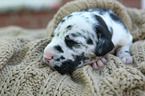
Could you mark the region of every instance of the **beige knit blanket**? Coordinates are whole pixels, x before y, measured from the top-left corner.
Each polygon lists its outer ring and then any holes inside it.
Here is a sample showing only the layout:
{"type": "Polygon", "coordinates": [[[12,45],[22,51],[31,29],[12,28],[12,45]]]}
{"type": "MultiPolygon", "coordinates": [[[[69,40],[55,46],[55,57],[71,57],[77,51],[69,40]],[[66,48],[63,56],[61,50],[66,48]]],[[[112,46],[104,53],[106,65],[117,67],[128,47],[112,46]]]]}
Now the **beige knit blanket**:
{"type": "Polygon", "coordinates": [[[145,96],[145,39],[145,10],[139,10],[125,7],[117,1],[113,0],[77,0],[68,3],[61,8],[60,9],[48,25],[47,30],[48,36],[47,38],[45,29],[35,30],[30,30],[17,27],[12,27],[0,28],[0,96],[145,96]],[[78,11],[83,10],[90,8],[95,8],[95,7],[111,9],[123,20],[127,27],[130,31],[134,38],[134,43],[131,47],[131,52],[133,56],[134,60],[134,64],[128,65],[123,64],[119,58],[111,54],[107,56],[107,60],[108,60],[107,64],[102,69],[98,70],[93,70],[91,66],[87,65],[74,71],[71,75],[61,75],[56,71],[51,70],[50,68],[42,63],[42,54],[45,47],[50,42],[50,38],[51,34],[58,24],[62,18],[74,11],[78,11]]]}

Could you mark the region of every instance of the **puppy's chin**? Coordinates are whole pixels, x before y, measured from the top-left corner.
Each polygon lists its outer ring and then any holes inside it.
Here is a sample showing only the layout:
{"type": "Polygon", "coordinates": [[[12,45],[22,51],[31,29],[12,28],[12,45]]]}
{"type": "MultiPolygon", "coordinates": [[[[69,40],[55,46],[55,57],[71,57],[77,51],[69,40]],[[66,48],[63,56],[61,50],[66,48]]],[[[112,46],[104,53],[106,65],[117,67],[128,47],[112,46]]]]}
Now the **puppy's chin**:
{"type": "Polygon", "coordinates": [[[88,59],[86,56],[85,57],[83,52],[81,55],[73,55],[73,59],[67,58],[65,56],[65,60],[64,58],[54,58],[50,60],[47,61],[47,59],[43,58],[43,62],[47,65],[51,67],[52,69],[57,71],[62,74],[69,73],[70,73],[76,69],[77,68],[82,66],[86,59],[88,59]]]}
{"type": "Polygon", "coordinates": [[[80,67],[82,67],[86,60],[87,59],[89,58],[83,57],[82,56],[80,57],[75,58],[75,60],[68,59],[68,60],[62,62],[61,65],[62,66],[54,66],[54,69],[58,71],[59,73],[63,74],[67,73],[71,73],[76,69],[80,67]]]}
{"type": "Polygon", "coordinates": [[[75,61],[74,59],[74,61],[70,59],[67,60],[60,63],[62,64],[59,66],[55,65],[54,68],[56,70],[60,73],[62,74],[69,73],[75,70],[80,63],[75,61]]]}

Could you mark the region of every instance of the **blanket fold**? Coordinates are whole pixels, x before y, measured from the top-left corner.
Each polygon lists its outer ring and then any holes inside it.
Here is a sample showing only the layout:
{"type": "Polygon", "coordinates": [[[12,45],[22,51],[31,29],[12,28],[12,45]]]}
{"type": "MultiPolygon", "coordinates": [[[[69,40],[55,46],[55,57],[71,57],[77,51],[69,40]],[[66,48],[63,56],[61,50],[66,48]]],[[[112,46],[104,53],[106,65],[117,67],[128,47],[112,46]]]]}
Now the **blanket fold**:
{"type": "Polygon", "coordinates": [[[145,39],[144,41],[145,35],[145,20],[144,18],[145,14],[145,10],[134,9],[132,8],[128,8],[123,5],[115,0],[77,0],[70,2],[65,5],[61,7],[47,27],[47,38],[45,29],[35,30],[30,30],[17,27],[12,27],[0,28],[0,95],[3,96],[145,96],[145,39]],[[95,7],[111,9],[123,20],[127,27],[130,31],[134,38],[134,42],[130,49],[132,55],[134,59],[134,64],[127,65],[123,64],[121,60],[117,57],[111,54],[109,54],[106,58],[108,61],[106,65],[102,68],[98,70],[93,70],[91,66],[87,65],[77,69],[71,74],[60,75],[57,71],[53,70],[47,65],[43,64],[42,59],[43,51],[46,46],[51,40],[51,36],[58,23],[60,22],[62,18],[74,11],[78,11],[85,10],[89,8],[95,8],[95,7]]]}

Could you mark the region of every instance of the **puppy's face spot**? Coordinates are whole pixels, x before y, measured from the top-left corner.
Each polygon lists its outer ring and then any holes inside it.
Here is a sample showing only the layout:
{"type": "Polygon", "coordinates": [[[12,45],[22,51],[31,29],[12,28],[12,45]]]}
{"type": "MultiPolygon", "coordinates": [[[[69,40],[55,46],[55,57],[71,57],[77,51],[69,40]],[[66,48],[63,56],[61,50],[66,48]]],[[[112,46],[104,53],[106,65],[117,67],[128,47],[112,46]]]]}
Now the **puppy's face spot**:
{"type": "MultiPolygon", "coordinates": [[[[66,36],[64,41],[67,47],[71,49],[71,50],[75,52],[80,49],[80,48],[84,46],[83,42],[79,41],[80,40],[75,40],[75,38],[73,38],[71,34],[66,36]]],[[[80,38],[81,40],[81,37],[80,38]]]]}
{"type": "Polygon", "coordinates": [[[61,45],[57,45],[53,47],[55,48],[54,49],[61,53],[64,53],[63,49],[59,46],[61,45]]]}

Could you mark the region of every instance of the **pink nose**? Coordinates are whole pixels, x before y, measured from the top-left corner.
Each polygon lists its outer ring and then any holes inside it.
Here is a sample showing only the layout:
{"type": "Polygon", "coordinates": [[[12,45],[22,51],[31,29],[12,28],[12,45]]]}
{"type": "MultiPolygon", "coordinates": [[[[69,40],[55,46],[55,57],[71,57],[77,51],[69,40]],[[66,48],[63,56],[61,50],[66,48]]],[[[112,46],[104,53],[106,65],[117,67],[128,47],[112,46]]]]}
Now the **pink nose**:
{"type": "Polygon", "coordinates": [[[43,57],[45,62],[50,65],[51,64],[53,60],[52,61],[55,51],[53,47],[55,45],[48,44],[50,45],[46,45],[48,46],[44,49],[44,52],[43,57]]]}
{"type": "Polygon", "coordinates": [[[45,58],[45,62],[48,63],[50,63],[51,59],[52,61],[52,56],[46,55],[42,56],[45,58]]]}

